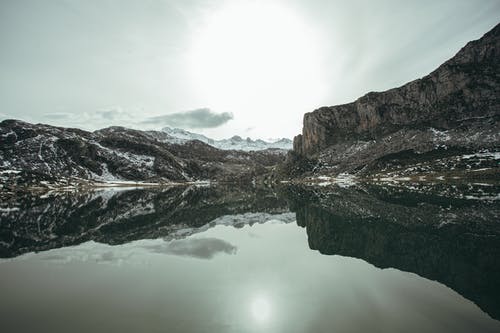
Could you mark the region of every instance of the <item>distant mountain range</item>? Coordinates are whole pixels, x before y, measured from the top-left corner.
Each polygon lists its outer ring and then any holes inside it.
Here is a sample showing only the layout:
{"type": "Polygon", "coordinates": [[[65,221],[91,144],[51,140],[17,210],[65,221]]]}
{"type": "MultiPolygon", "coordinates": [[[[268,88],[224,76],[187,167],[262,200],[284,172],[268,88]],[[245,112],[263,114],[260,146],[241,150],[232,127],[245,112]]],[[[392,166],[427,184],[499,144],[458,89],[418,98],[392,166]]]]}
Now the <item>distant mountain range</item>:
{"type": "Polygon", "coordinates": [[[207,137],[201,134],[193,133],[183,129],[166,127],[161,130],[173,138],[169,142],[181,144],[193,140],[198,140],[219,149],[226,150],[232,150],[253,151],[269,149],[275,149],[292,150],[292,140],[285,138],[283,138],[271,141],[265,141],[261,139],[253,140],[249,138],[244,139],[239,136],[234,136],[228,139],[216,140],[207,137]]]}

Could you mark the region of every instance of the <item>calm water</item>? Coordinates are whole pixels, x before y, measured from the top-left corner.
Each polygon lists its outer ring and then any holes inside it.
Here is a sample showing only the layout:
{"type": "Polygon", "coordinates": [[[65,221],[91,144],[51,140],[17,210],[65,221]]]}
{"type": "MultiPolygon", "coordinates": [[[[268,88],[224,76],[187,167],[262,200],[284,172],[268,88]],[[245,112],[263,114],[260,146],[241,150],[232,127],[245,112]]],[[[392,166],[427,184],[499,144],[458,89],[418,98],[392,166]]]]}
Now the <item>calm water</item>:
{"type": "Polygon", "coordinates": [[[1,249],[0,270],[0,320],[3,332],[416,332],[500,332],[500,272],[499,209],[495,186],[464,186],[408,189],[391,187],[333,188],[243,188],[233,187],[175,188],[163,190],[136,190],[21,198],[3,206],[0,228],[1,249]]]}

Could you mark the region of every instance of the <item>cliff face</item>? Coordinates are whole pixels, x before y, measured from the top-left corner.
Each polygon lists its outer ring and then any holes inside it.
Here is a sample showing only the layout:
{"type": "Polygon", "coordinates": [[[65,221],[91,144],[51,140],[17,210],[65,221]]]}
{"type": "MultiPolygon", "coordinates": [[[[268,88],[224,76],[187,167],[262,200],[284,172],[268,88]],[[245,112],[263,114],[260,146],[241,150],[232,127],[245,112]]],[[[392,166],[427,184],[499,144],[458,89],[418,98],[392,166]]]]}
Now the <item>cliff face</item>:
{"type": "Polygon", "coordinates": [[[349,104],[320,108],[304,115],[302,135],[294,137],[294,153],[309,158],[318,158],[327,150],[331,148],[336,152],[335,146],[344,145],[343,150],[348,149],[350,145],[368,144],[395,136],[400,138],[398,144],[383,148],[375,154],[371,154],[376,158],[387,154],[409,149],[427,151],[435,146],[436,140],[447,141],[449,146],[491,147],[498,146],[500,137],[496,136],[487,139],[484,134],[479,135],[477,144],[463,138],[475,133],[488,133],[494,135],[498,132],[498,121],[500,114],[500,24],[480,39],[469,43],[452,58],[429,75],[400,87],[383,92],[372,92],[349,104]],[[436,138],[436,131],[451,135],[451,138],[436,138]]]}

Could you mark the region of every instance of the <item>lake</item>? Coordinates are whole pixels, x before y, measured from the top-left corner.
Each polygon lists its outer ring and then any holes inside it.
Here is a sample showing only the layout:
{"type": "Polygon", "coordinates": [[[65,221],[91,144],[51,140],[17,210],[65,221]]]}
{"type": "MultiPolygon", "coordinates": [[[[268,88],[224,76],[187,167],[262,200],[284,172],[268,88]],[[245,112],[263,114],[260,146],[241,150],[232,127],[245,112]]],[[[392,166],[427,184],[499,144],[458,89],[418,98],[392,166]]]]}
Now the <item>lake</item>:
{"type": "Polygon", "coordinates": [[[359,185],[347,188],[332,186],[293,186],[261,187],[239,185],[134,189],[117,188],[104,191],[24,196],[2,203],[0,219],[0,320],[3,332],[452,332],[500,332],[500,222],[499,186],[494,184],[414,184],[410,186],[392,185],[359,185]]]}

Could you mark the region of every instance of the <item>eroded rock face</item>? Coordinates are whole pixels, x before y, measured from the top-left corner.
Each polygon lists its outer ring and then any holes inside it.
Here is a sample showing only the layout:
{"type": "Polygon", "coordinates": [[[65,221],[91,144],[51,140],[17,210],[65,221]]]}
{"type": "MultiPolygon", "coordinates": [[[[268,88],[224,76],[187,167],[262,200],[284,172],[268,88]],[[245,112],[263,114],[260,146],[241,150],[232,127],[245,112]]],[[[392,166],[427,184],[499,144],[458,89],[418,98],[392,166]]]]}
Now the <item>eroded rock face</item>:
{"type": "MultiPolygon", "coordinates": [[[[434,146],[432,135],[423,135],[433,129],[443,132],[450,131],[458,131],[469,137],[477,133],[477,129],[486,130],[495,128],[494,132],[498,130],[498,120],[500,116],[500,24],[480,39],[469,43],[452,58],[429,75],[400,87],[383,92],[372,92],[349,104],[320,108],[304,115],[302,135],[294,137],[294,151],[298,154],[309,158],[320,156],[325,149],[343,145],[348,146],[356,144],[382,140],[396,134],[411,142],[401,142],[401,147],[389,145],[390,153],[411,149],[420,150],[434,146]]],[[[499,146],[500,136],[491,138],[491,146],[499,146]]],[[[478,146],[484,145],[484,135],[480,134],[477,139],[482,141],[478,146]]],[[[451,146],[461,147],[462,143],[449,142],[451,146]]]]}

